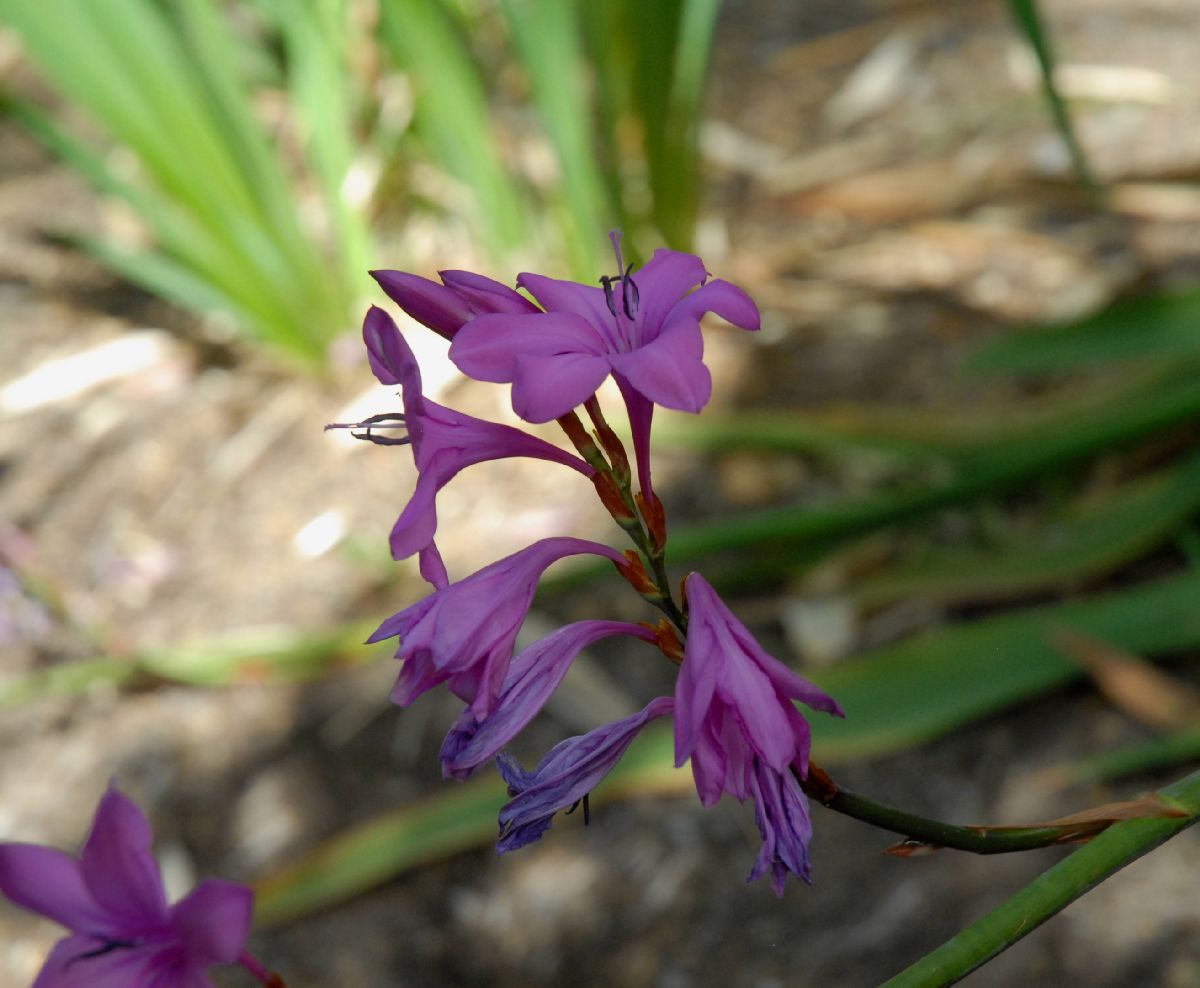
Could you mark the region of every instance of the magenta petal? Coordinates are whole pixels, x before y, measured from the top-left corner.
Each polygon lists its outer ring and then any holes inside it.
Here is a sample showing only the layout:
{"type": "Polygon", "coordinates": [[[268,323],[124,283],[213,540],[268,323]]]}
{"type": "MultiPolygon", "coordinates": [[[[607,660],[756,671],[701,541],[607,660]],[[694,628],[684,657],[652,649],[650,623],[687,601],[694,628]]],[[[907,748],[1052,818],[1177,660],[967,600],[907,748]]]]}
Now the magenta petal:
{"type": "Polygon", "coordinates": [[[80,863],[77,859],[58,850],[30,844],[0,843],[0,892],[18,906],[42,915],[72,930],[81,931],[114,932],[112,922],[94,900],[83,879],[80,863]]]}
{"type": "Polygon", "coordinates": [[[530,314],[540,312],[539,308],[518,292],[504,284],[476,273],[459,270],[439,271],[442,281],[469,304],[474,314],[478,315],[501,312],[530,314]]]}
{"type": "Polygon", "coordinates": [[[666,325],[672,323],[677,319],[693,319],[697,321],[706,313],[712,312],[733,325],[746,330],[755,331],[759,329],[761,317],[757,306],[746,292],[726,281],[717,279],[704,285],[696,291],[680,299],[671,309],[665,320],[666,325]]]}
{"type": "Polygon", "coordinates": [[[456,337],[449,351],[450,358],[463,373],[477,380],[499,383],[511,382],[516,372],[516,357],[527,354],[550,355],[573,353],[600,355],[607,349],[604,340],[588,322],[573,313],[555,312],[524,316],[501,314],[480,316],[467,325],[456,337]]]}
{"type": "Polygon", "coordinates": [[[372,371],[381,383],[387,385],[401,384],[410,400],[419,399],[421,392],[421,381],[418,364],[413,354],[392,318],[384,310],[371,305],[363,321],[363,337],[372,371]]]}
{"type": "Polygon", "coordinates": [[[139,806],[111,786],[101,799],[92,828],[81,852],[82,874],[88,889],[97,903],[112,914],[146,926],[166,919],[167,904],[159,870],[151,849],[153,837],[149,824],[139,806]]]}
{"type": "Polygon", "coordinates": [[[607,307],[604,293],[601,288],[526,272],[518,276],[517,285],[531,293],[545,310],[563,313],[575,313],[598,329],[610,326],[614,318],[607,307]]]}
{"type": "Polygon", "coordinates": [[[419,571],[422,577],[436,589],[443,589],[449,585],[448,574],[444,563],[435,543],[431,540],[419,553],[419,571]]]}
{"type": "Polygon", "coordinates": [[[460,295],[448,287],[410,273],[393,270],[378,270],[369,272],[384,291],[412,318],[448,339],[452,338],[457,331],[472,315],[469,305],[460,295]]]}
{"type": "Polygon", "coordinates": [[[673,306],[688,292],[705,281],[708,274],[699,256],[659,248],[648,263],[632,275],[639,294],[638,322],[643,328],[643,342],[648,343],[656,338],[673,306]]]}
{"type": "Polygon", "coordinates": [[[170,987],[192,988],[192,982],[173,978],[168,982],[162,979],[163,948],[159,946],[144,946],[133,948],[118,948],[93,957],[84,956],[104,947],[104,941],[96,936],[80,934],[59,941],[48,956],[32,988],[149,988],[170,987]]]}
{"type": "Polygon", "coordinates": [[[528,354],[518,356],[515,362],[512,391],[513,410],[524,420],[533,423],[544,423],[558,418],[592,397],[608,375],[610,362],[606,358],[582,353],[565,353],[551,356],[528,354]]]}
{"type": "Polygon", "coordinates": [[[235,963],[243,950],[251,928],[254,894],[247,886],[211,878],[202,882],[171,909],[171,925],[179,936],[189,959],[196,967],[235,963]]]}
{"type": "Polygon", "coordinates": [[[703,362],[703,341],[699,324],[688,320],[679,320],[668,326],[656,340],[632,352],[615,354],[610,358],[613,369],[627,380],[630,386],[658,405],[692,413],[699,412],[710,399],[712,387],[711,375],[703,362]]]}
{"type": "Polygon", "coordinates": [[[435,499],[442,480],[431,472],[421,472],[412,496],[395,523],[389,537],[393,559],[400,560],[422,550],[432,542],[436,530],[437,520],[435,499]]]}

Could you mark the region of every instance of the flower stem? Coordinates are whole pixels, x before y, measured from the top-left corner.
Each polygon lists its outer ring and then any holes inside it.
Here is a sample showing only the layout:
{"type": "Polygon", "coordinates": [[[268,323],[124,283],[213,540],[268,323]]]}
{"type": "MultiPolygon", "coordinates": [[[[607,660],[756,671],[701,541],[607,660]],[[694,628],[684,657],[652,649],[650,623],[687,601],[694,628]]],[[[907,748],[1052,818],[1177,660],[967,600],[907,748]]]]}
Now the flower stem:
{"type": "Polygon", "coordinates": [[[1024,827],[954,825],[901,810],[839,787],[821,768],[810,763],[807,778],[799,781],[808,795],[830,809],[872,825],[905,836],[905,841],[888,851],[899,856],[905,856],[925,850],[947,848],[981,854],[1009,853],[1087,840],[1116,823],[1113,817],[1024,827]]]}
{"type": "Polygon", "coordinates": [[[287,988],[282,976],[269,970],[251,954],[247,951],[243,951],[238,959],[238,963],[247,970],[266,988],[287,988]]]}

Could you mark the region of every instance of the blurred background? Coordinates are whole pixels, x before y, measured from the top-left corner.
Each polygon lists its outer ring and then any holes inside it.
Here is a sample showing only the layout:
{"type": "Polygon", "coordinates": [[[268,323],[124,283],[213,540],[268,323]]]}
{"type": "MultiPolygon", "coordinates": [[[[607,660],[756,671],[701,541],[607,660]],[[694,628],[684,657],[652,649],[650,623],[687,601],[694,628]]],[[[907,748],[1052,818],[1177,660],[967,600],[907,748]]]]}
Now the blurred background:
{"type": "MultiPolygon", "coordinates": [[[[877,985],[993,906],[1063,855],[884,857],[889,836],[814,807],[814,884],[776,900],[765,885],[743,883],[759,846],[750,806],[699,807],[689,773],[672,770],[669,735],[649,732],[594,801],[591,825],[561,817],[541,844],[499,860],[491,847],[502,789],[489,774],[464,785],[440,781],[436,751],[457,706],[433,694],[403,712],[389,705],[392,651],[359,644],[381,619],[424,594],[414,564],[391,562],[385,537],[415,481],[409,454],[322,432],[322,425],[394,409],[399,399],[371,381],[356,332],[376,268],[477,270],[509,283],[520,269],[591,281],[611,272],[607,230],[625,229],[627,253],[644,260],[660,245],[699,252],[712,273],[746,287],[764,310],[761,334],[710,326],[706,344],[717,392],[705,415],[656,421],[656,476],[670,515],[675,574],[701,566],[770,649],[836,695],[850,716],[816,724],[815,758],[845,785],[924,814],[970,823],[1031,823],[1163,785],[1200,756],[1200,183],[1200,4],[1193,0],[926,3],[915,0],[604,0],[0,0],[0,836],[76,847],[110,777],[149,810],[170,883],[216,874],[260,886],[255,950],[296,986],[467,985],[877,985]]],[[[1199,837],[1191,831],[1112,879],[966,983],[1190,986],[1200,981],[1199,837]]],[[[455,577],[551,533],[621,541],[581,481],[538,464],[507,461],[467,470],[439,498],[439,542],[455,577]]],[[[670,669],[635,650],[594,648],[515,750],[529,763],[559,739],[628,714],[671,686],[670,669]]],[[[538,597],[527,638],[579,617],[650,617],[608,574],[563,566],[538,597]]],[[[432,334],[406,323],[423,359],[427,394],[481,417],[514,422],[504,389],[462,381],[432,334]]],[[[29,984],[57,930],[0,905],[0,985],[29,984]]]]}

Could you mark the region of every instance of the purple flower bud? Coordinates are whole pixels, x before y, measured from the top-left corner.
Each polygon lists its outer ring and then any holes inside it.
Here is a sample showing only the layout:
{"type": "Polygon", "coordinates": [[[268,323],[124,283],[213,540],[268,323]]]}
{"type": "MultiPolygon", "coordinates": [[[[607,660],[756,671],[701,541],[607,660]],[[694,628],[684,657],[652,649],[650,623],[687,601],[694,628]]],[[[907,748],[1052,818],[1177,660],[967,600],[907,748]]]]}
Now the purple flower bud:
{"type": "Polygon", "coordinates": [[[444,776],[465,779],[480,765],[489,761],[533,719],[560,684],[573,660],[579,652],[602,638],[617,635],[630,635],[653,643],[654,632],[642,626],[614,621],[590,620],[568,625],[529,646],[513,658],[500,695],[491,714],[482,720],[476,718],[469,708],[462,713],[446,737],[441,750],[444,776]]]}
{"type": "Polygon", "coordinates": [[[659,697],[649,703],[642,711],[623,720],[600,727],[584,735],[561,741],[543,758],[533,772],[527,772],[511,757],[501,754],[497,760],[500,771],[507,782],[512,800],[502,808],[499,816],[500,836],[497,846],[498,854],[512,851],[538,840],[550,826],[554,815],[561,810],[568,810],[585,798],[614,767],[642,728],[653,718],[670,713],[675,703],[668,697],[659,697]]]}
{"type": "Polygon", "coordinates": [[[158,867],[151,850],[152,835],[146,818],[132,801],[111,786],[100,802],[93,824],[79,859],[45,846],[0,842],[0,891],[17,905],[40,914],[68,928],[72,934],[55,944],[36,981],[37,988],[88,988],[111,985],[126,988],[178,988],[209,985],[208,967],[247,961],[244,946],[252,921],[253,892],[245,886],[218,880],[206,880],[173,906],[168,905],[158,867]]]}
{"type": "Polygon", "coordinates": [[[567,556],[586,553],[600,555],[624,566],[624,556],[606,545],[573,538],[561,537],[544,539],[430,595],[386,620],[367,641],[371,643],[400,635],[400,645],[395,656],[404,662],[391,699],[403,707],[442,682],[469,705],[472,714],[482,722],[495,709],[512,660],[515,638],[525,618],[540,577],[552,563],[567,556]]]}
{"type": "Polygon", "coordinates": [[[513,289],[484,276],[464,271],[440,271],[443,285],[410,273],[392,270],[377,270],[370,272],[380,286],[410,317],[448,339],[452,339],[462,325],[479,315],[491,313],[525,313],[538,311],[536,306],[513,289]]]}

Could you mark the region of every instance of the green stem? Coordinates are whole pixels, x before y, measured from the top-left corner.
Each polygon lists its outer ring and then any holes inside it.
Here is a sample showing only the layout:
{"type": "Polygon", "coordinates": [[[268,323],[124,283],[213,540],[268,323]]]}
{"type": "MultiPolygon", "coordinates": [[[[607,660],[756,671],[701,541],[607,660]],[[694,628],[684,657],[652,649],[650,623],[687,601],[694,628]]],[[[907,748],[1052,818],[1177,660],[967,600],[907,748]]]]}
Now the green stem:
{"type": "Polygon", "coordinates": [[[883,988],[941,988],[955,983],[1026,935],[1108,877],[1200,820],[1200,771],[1160,791],[1158,795],[1179,805],[1188,815],[1183,817],[1134,819],[1117,823],[1030,883],[1002,905],[884,984],[883,988]]]}

